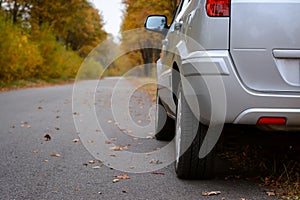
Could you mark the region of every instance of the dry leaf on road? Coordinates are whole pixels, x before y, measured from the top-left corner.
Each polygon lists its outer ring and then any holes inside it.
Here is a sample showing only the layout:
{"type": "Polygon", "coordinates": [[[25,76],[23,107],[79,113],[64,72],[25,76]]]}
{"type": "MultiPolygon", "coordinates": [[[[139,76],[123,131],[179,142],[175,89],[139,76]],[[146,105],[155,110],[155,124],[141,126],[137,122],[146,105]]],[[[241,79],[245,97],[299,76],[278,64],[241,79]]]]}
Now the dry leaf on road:
{"type": "Polygon", "coordinates": [[[115,183],[119,182],[119,179],[113,179],[113,181],[111,182],[115,183]]]}
{"type": "Polygon", "coordinates": [[[109,148],[110,150],[117,151],[123,151],[123,146],[121,145],[119,146],[117,146],[109,148]]]}
{"type": "Polygon", "coordinates": [[[218,195],[222,193],[219,191],[212,191],[208,192],[202,192],[202,196],[207,196],[218,195]]]}
{"type": "Polygon", "coordinates": [[[94,160],[90,160],[89,163],[90,164],[94,164],[96,162],[94,160]]]}
{"type": "Polygon", "coordinates": [[[152,159],[152,161],[151,159],[149,163],[152,164],[162,164],[163,162],[157,159],[152,159]]]}
{"type": "Polygon", "coordinates": [[[165,175],[165,173],[161,172],[153,172],[150,174],[161,175],[165,175]]]}
{"type": "Polygon", "coordinates": [[[126,174],[121,174],[123,175],[115,176],[115,178],[120,179],[130,179],[130,177],[126,174]]]}
{"type": "Polygon", "coordinates": [[[56,153],[51,153],[50,156],[55,157],[61,157],[61,155],[56,153]]]}
{"type": "Polygon", "coordinates": [[[77,143],[81,140],[79,139],[74,139],[72,141],[75,143],[77,143]]]}
{"type": "Polygon", "coordinates": [[[51,136],[48,134],[47,133],[44,137],[45,142],[46,141],[50,141],[51,140],[51,136]]]}
{"type": "Polygon", "coordinates": [[[276,193],[273,191],[268,191],[265,193],[269,196],[276,196],[276,193]]]}

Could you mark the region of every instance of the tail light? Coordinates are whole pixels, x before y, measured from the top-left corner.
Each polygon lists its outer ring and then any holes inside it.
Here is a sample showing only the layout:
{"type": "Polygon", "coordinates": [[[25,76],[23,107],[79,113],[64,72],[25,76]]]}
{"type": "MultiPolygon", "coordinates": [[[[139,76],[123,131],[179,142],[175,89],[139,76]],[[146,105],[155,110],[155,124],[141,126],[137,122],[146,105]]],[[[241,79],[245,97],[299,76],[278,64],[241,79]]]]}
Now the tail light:
{"type": "Polygon", "coordinates": [[[259,119],[257,123],[259,125],[285,125],[286,123],[286,118],[276,117],[263,117],[259,119]]]}
{"type": "Polygon", "coordinates": [[[230,0],[207,0],[206,8],[207,12],[207,15],[211,17],[228,17],[230,12],[230,0]]]}

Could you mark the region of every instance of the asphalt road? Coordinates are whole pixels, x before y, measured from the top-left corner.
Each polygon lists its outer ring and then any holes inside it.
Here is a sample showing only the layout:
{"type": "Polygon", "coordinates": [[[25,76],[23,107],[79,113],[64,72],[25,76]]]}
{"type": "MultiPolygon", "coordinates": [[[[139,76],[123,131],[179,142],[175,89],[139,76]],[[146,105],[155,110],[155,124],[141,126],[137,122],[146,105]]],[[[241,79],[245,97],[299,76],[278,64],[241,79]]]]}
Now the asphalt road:
{"type": "MultiPolygon", "coordinates": [[[[64,85],[51,87],[27,89],[0,93],[0,189],[0,199],[119,199],[207,199],[211,200],[224,198],[228,200],[253,199],[273,199],[273,197],[268,197],[265,192],[265,188],[261,188],[257,182],[233,179],[226,180],[222,175],[219,179],[200,181],[189,181],[176,178],[173,164],[155,171],[158,173],[127,173],[129,180],[124,175],[120,177],[118,182],[112,183],[115,178],[125,173],[106,166],[110,161],[101,162],[91,154],[86,146],[90,143],[97,145],[94,140],[84,141],[84,139],[76,129],[73,118],[82,114],[72,107],[72,95],[73,85],[64,85]],[[221,194],[214,196],[201,196],[204,191],[220,191],[221,194]],[[44,135],[49,135],[52,139],[46,142],[44,135]],[[94,164],[91,160],[95,160],[94,164]]],[[[94,130],[100,133],[105,132],[108,139],[105,144],[115,143],[121,146],[123,151],[147,152],[164,147],[169,143],[158,142],[151,138],[153,131],[153,127],[148,111],[153,112],[152,102],[148,96],[141,92],[135,92],[130,101],[129,112],[132,119],[124,119],[114,116],[111,111],[111,105],[118,106],[123,109],[127,107],[125,99],[118,97],[116,102],[111,101],[113,88],[119,79],[113,78],[102,80],[96,92],[95,107],[101,130],[94,130]],[[148,125],[144,130],[137,133],[134,127],[127,127],[127,120],[134,121],[141,126],[148,125]],[[143,132],[144,136],[134,135],[143,132]]],[[[126,90],[133,86],[128,81],[122,80],[122,89],[126,90]]],[[[132,169],[142,163],[132,163],[132,169]]],[[[119,153],[112,150],[111,157],[115,157],[114,153],[119,153]]],[[[89,100],[87,95],[87,102],[82,102],[83,105],[87,105],[89,100]]],[[[219,168],[223,167],[221,162],[219,168]]]]}

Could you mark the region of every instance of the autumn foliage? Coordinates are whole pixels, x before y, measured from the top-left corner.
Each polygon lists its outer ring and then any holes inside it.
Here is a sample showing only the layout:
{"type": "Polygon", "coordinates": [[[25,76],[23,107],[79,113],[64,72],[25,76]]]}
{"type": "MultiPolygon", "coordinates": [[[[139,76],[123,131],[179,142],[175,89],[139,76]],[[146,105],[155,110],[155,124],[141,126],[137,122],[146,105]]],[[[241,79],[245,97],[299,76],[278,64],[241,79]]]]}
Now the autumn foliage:
{"type": "Polygon", "coordinates": [[[93,48],[102,41],[106,39],[107,35],[103,28],[103,23],[98,11],[86,0],[58,0],[54,1],[46,0],[0,0],[0,86],[6,85],[19,80],[35,80],[37,79],[47,81],[54,79],[67,80],[75,76],[83,60],[93,48]]]}
{"type": "Polygon", "coordinates": [[[150,65],[155,62],[159,58],[161,43],[162,38],[163,40],[163,35],[143,30],[144,23],[148,15],[166,15],[168,18],[168,23],[170,23],[173,17],[173,15],[179,2],[178,0],[163,1],[157,0],[150,1],[146,0],[123,0],[124,5],[125,3],[126,9],[124,15],[124,19],[121,27],[122,33],[122,48],[126,50],[126,51],[134,46],[137,50],[128,54],[127,58],[130,66],[136,66],[146,64],[150,64],[145,67],[144,75],[151,76],[151,73],[154,67],[150,65]],[[126,31],[135,29],[134,34],[126,32],[126,31]]]}

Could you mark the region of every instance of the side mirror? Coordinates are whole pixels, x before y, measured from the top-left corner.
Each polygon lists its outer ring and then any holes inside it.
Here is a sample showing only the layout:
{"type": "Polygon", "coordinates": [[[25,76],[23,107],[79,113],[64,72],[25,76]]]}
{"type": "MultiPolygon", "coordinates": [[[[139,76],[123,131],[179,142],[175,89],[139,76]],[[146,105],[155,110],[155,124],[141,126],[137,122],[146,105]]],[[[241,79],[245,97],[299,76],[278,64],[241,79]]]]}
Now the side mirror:
{"type": "Polygon", "coordinates": [[[168,28],[167,23],[167,17],[163,15],[150,15],[152,16],[148,16],[146,20],[145,25],[146,30],[152,31],[160,33],[165,33],[166,29],[168,28]]]}

